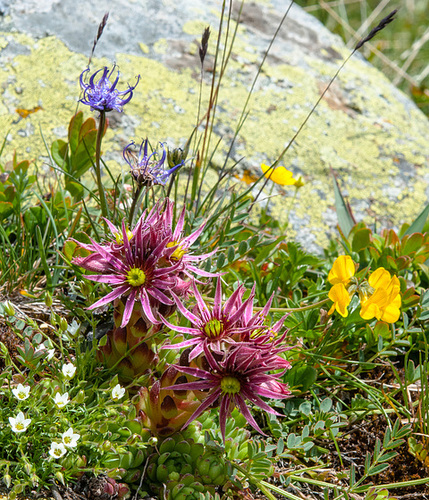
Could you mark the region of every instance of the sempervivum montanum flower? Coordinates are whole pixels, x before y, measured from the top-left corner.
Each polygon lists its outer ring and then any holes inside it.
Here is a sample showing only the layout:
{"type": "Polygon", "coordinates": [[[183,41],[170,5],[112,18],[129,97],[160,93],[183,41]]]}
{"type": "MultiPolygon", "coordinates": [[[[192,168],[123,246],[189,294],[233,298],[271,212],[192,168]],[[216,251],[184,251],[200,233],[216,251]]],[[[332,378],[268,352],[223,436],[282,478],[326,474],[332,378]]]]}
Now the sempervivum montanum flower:
{"type": "Polygon", "coordinates": [[[225,441],[225,432],[226,420],[234,407],[238,408],[251,426],[260,433],[264,434],[255,420],[246,404],[247,399],[257,406],[270,413],[277,415],[279,414],[262,400],[260,396],[275,399],[282,399],[292,395],[287,386],[278,379],[291,365],[278,354],[288,347],[278,347],[279,342],[274,342],[270,345],[256,348],[246,344],[237,344],[230,347],[222,358],[211,352],[207,345],[204,345],[204,353],[208,366],[208,370],[198,368],[182,366],[175,366],[179,371],[197,378],[197,381],[176,384],[165,389],[200,391],[208,391],[207,396],[185,424],[184,428],[205,411],[215,405],[219,405],[220,409],[219,416],[221,432],[225,441]],[[277,370],[275,374],[269,373],[277,370]]]}
{"type": "MultiPolygon", "coordinates": [[[[86,269],[100,274],[85,276],[90,280],[108,284],[113,288],[111,292],[90,306],[90,310],[103,306],[120,298],[124,298],[125,306],[120,327],[125,327],[131,316],[136,301],[140,302],[145,319],[152,324],[159,324],[157,313],[161,306],[175,306],[174,298],[186,295],[190,285],[184,279],[192,272],[207,276],[214,275],[200,270],[191,264],[212,254],[194,256],[189,253],[189,248],[202,232],[204,225],[187,237],[183,237],[183,231],[185,211],[183,209],[174,232],[172,228],[172,203],[167,199],[164,211],[161,203],[157,203],[153,210],[142,215],[132,231],[128,231],[124,221],[120,229],[109,222],[108,225],[115,239],[110,242],[102,245],[91,239],[91,245],[75,241],[83,248],[92,252],[88,257],[76,257],[72,262],[86,269]]],[[[163,316],[171,314],[175,307],[167,314],[162,310],[163,316]]]]}
{"type": "Polygon", "coordinates": [[[79,101],[90,106],[92,110],[96,110],[106,112],[114,110],[121,112],[123,106],[129,102],[133,95],[133,91],[138,83],[140,76],[138,76],[136,85],[130,87],[124,91],[118,91],[116,87],[119,80],[119,70],[113,83],[110,82],[110,78],[115,69],[115,65],[111,71],[106,67],[102,68],[91,75],[88,83],[84,83],[84,76],[89,71],[89,67],[83,71],[80,76],[80,84],[83,91],[83,98],[79,101]]]}
{"type": "Polygon", "coordinates": [[[223,353],[225,344],[234,344],[238,342],[251,342],[255,346],[269,342],[271,337],[276,335],[284,323],[285,317],[270,328],[264,324],[272,302],[272,296],[262,311],[253,315],[253,304],[255,293],[254,287],[247,299],[243,301],[244,287],[240,285],[222,306],[222,295],[221,280],[218,278],[213,305],[209,307],[205,303],[194,282],[193,287],[194,294],[197,304],[192,313],[176,298],[176,303],[180,312],[191,322],[192,327],[184,327],[173,325],[163,318],[163,322],[174,331],[192,336],[192,338],[176,344],[163,346],[164,349],[168,348],[179,349],[183,347],[192,347],[189,356],[189,362],[204,352],[204,345],[208,345],[214,352],[223,353]]]}
{"type": "Polygon", "coordinates": [[[185,213],[183,209],[175,228],[173,230],[173,203],[167,200],[156,203],[152,210],[143,213],[133,230],[127,229],[124,222],[121,228],[117,228],[110,221],[106,221],[113,237],[102,245],[92,240],[92,244],[76,243],[92,253],[86,257],[76,257],[73,263],[98,274],[86,276],[90,280],[109,284],[113,290],[90,307],[91,310],[114,301],[115,307],[114,318],[116,327],[107,334],[107,341],[98,354],[109,367],[116,366],[123,381],[127,381],[147,372],[159,360],[156,354],[143,340],[151,328],[151,334],[160,329],[161,323],[158,319],[158,313],[167,318],[175,311],[177,298],[185,296],[188,292],[192,273],[208,276],[213,275],[197,269],[193,263],[205,258],[210,254],[195,256],[191,254],[190,248],[204,229],[204,225],[188,236],[183,235],[185,213]]]}
{"type": "Polygon", "coordinates": [[[138,185],[142,186],[165,185],[168,178],[175,170],[182,166],[183,162],[178,164],[167,170],[164,168],[164,164],[166,157],[166,151],[162,142],[160,145],[163,151],[161,156],[158,160],[158,154],[156,150],[151,153],[148,153],[148,138],[141,143],[138,155],[137,157],[131,150],[130,147],[135,145],[133,141],[125,147],[123,151],[124,158],[129,165],[131,170],[131,174],[138,185]]]}

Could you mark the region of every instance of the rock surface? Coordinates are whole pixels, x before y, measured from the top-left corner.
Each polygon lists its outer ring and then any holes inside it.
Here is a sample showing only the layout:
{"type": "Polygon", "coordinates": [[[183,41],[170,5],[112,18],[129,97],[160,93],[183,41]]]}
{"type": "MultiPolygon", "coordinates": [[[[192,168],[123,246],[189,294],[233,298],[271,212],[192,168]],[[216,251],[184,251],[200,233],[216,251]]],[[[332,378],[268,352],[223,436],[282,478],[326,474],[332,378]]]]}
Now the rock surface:
{"type": "MultiPolygon", "coordinates": [[[[162,141],[173,147],[183,145],[196,121],[200,75],[197,41],[208,24],[212,30],[202,87],[203,107],[209,95],[215,44],[222,2],[214,0],[119,0],[112,2],[95,0],[0,0],[0,127],[7,139],[2,161],[8,160],[16,149],[19,159],[34,158],[39,165],[50,162],[40,133],[49,145],[54,138],[66,136],[68,120],[76,110],[79,93],[78,77],[86,66],[98,25],[106,10],[110,10],[109,22],[92,59],[92,70],[116,62],[121,72],[122,88],[134,83],[137,73],[142,77],[134,97],[121,114],[111,113],[111,125],[103,147],[108,164],[115,170],[125,169],[121,149],[133,139],[138,142],[147,135],[152,142],[162,141]],[[32,111],[26,118],[19,116],[17,109],[32,111]]],[[[294,188],[282,189],[268,185],[267,194],[278,194],[269,200],[270,208],[284,224],[290,211],[289,237],[298,239],[309,250],[321,249],[335,233],[336,218],[331,167],[341,179],[357,219],[377,223],[378,228],[413,220],[428,201],[429,163],[429,121],[409,100],[358,54],[354,54],[281,163],[298,175],[302,175],[306,183],[293,200],[294,188]]],[[[260,162],[272,163],[292,137],[349,51],[338,37],[332,34],[313,18],[294,5],[276,39],[256,83],[249,105],[249,115],[232,148],[232,161],[244,158],[235,169],[239,178],[247,170],[252,175],[260,175],[260,162]]],[[[245,3],[232,52],[219,97],[215,132],[222,140],[222,147],[214,158],[214,165],[221,165],[261,60],[286,8],[282,0],[261,0],[245,3]]],[[[233,17],[237,19],[239,2],[235,1],[233,17]]]]}

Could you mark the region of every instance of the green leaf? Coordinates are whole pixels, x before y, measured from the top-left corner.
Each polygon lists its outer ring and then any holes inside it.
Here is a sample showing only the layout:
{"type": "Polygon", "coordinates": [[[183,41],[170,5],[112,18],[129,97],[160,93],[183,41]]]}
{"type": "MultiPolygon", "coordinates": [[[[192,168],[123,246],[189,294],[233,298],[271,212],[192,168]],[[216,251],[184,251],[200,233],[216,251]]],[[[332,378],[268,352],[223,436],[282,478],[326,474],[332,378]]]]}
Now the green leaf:
{"type": "Polygon", "coordinates": [[[410,254],[418,251],[423,245],[423,241],[424,239],[422,234],[417,232],[409,236],[405,234],[402,241],[403,245],[402,250],[402,255],[410,255],[410,254]]]}
{"type": "Polygon", "coordinates": [[[349,237],[348,236],[351,230],[355,224],[355,222],[348,205],[345,201],[340,190],[337,180],[331,168],[334,182],[335,205],[337,214],[338,222],[340,228],[345,237],[349,237]]]}
{"type": "Polygon", "coordinates": [[[320,411],[325,412],[325,413],[330,411],[332,407],[332,400],[329,398],[325,398],[320,404],[320,411]]]}
{"type": "Polygon", "coordinates": [[[362,250],[366,249],[369,245],[371,241],[370,237],[371,235],[371,230],[368,228],[363,228],[356,231],[353,236],[352,246],[352,250],[355,252],[359,252],[362,250]]]}
{"type": "Polygon", "coordinates": [[[383,463],[374,466],[370,468],[367,474],[368,475],[370,476],[378,474],[385,470],[389,467],[389,464],[387,463],[383,463]]]}
{"type": "Polygon", "coordinates": [[[233,246],[231,246],[228,250],[227,256],[228,260],[229,263],[233,262],[235,258],[235,251],[233,246]]]}
{"type": "Polygon", "coordinates": [[[75,200],[79,200],[83,198],[84,193],[84,189],[82,185],[78,183],[73,181],[68,181],[70,182],[66,182],[65,186],[66,188],[69,192],[75,199],[75,200]]]}
{"type": "Polygon", "coordinates": [[[294,433],[292,433],[288,435],[287,442],[287,447],[290,449],[295,447],[297,441],[296,436],[294,433]]]}
{"type": "Polygon", "coordinates": [[[0,201],[0,219],[2,219],[8,217],[13,211],[13,204],[9,202],[4,201],[0,201]]]}
{"type": "Polygon", "coordinates": [[[417,217],[414,221],[408,228],[405,232],[404,235],[410,235],[414,233],[419,233],[423,232],[424,226],[428,217],[429,213],[429,203],[424,209],[417,217]]]}
{"type": "Polygon", "coordinates": [[[299,411],[305,415],[306,416],[310,415],[311,411],[311,403],[308,401],[304,401],[299,407],[299,411]]]}
{"type": "Polygon", "coordinates": [[[78,145],[80,132],[83,120],[83,113],[84,112],[80,111],[74,115],[70,121],[69,125],[68,136],[69,141],[70,145],[72,151],[75,151],[78,145]]]}
{"type": "Polygon", "coordinates": [[[51,154],[53,159],[57,165],[67,171],[68,171],[68,145],[64,140],[58,139],[52,143],[51,148],[51,154]]]}

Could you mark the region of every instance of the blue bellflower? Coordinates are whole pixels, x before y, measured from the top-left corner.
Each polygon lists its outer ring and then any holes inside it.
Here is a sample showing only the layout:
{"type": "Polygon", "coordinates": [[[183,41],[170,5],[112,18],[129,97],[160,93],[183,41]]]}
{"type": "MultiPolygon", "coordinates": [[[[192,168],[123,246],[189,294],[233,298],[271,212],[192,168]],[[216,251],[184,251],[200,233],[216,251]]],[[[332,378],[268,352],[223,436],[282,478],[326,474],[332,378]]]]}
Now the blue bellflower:
{"type": "Polygon", "coordinates": [[[148,155],[148,138],[142,142],[139,150],[138,157],[128,148],[135,145],[133,141],[124,148],[123,153],[124,158],[131,168],[131,173],[138,185],[142,186],[165,185],[168,178],[173,172],[183,165],[183,162],[182,162],[167,170],[164,167],[164,162],[166,158],[166,152],[163,144],[159,143],[163,151],[161,158],[157,161],[158,152],[155,151],[148,155]]]}
{"type": "Polygon", "coordinates": [[[115,69],[115,65],[109,73],[109,69],[105,67],[95,72],[90,78],[87,85],[83,80],[83,76],[89,71],[89,67],[83,71],[80,76],[80,85],[84,92],[83,97],[80,101],[84,104],[90,106],[92,110],[97,110],[101,112],[107,112],[114,109],[121,112],[124,105],[130,101],[133,95],[133,91],[139,82],[140,76],[137,77],[137,82],[135,86],[130,86],[126,91],[119,91],[115,88],[119,80],[119,70],[115,80],[112,84],[109,79],[115,69]],[[97,79],[100,72],[103,74],[97,79]]]}

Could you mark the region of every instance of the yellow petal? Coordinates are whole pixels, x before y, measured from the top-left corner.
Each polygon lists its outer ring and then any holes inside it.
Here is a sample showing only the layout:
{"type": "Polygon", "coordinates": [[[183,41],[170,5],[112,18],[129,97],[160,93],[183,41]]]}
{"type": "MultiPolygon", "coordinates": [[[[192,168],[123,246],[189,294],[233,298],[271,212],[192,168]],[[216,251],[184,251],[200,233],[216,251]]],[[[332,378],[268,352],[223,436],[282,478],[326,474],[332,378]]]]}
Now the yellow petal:
{"type": "Polygon", "coordinates": [[[387,288],[390,284],[392,279],[390,274],[387,270],[381,267],[372,272],[368,279],[370,286],[376,289],[379,288],[387,288]]]}
{"type": "Polygon", "coordinates": [[[333,285],[338,283],[342,283],[346,285],[354,275],[355,271],[355,265],[353,261],[350,256],[341,255],[334,262],[333,266],[328,275],[328,281],[333,285]]]}
{"type": "Polygon", "coordinates": [[[293,173],[282,166],[279,166],[273,169],[269,166],[265,164],[261,164],[261,168],[266,178],[268,178],[277,184],[284,186],[285,185],[293,185],[297,182],[293,177],[293,173]]]}
{"type": "Polygon", "coordinates": [[[348,312],[347,308],[351,301],[351,297],[345,287],[342,283],[338,283],[332,287],[328,294],[329,299],[331,299],[334,303],[330,310],[327,314],[331,314],[335,309],[341,316],[346,317],[348,316],[348,312]]]}

